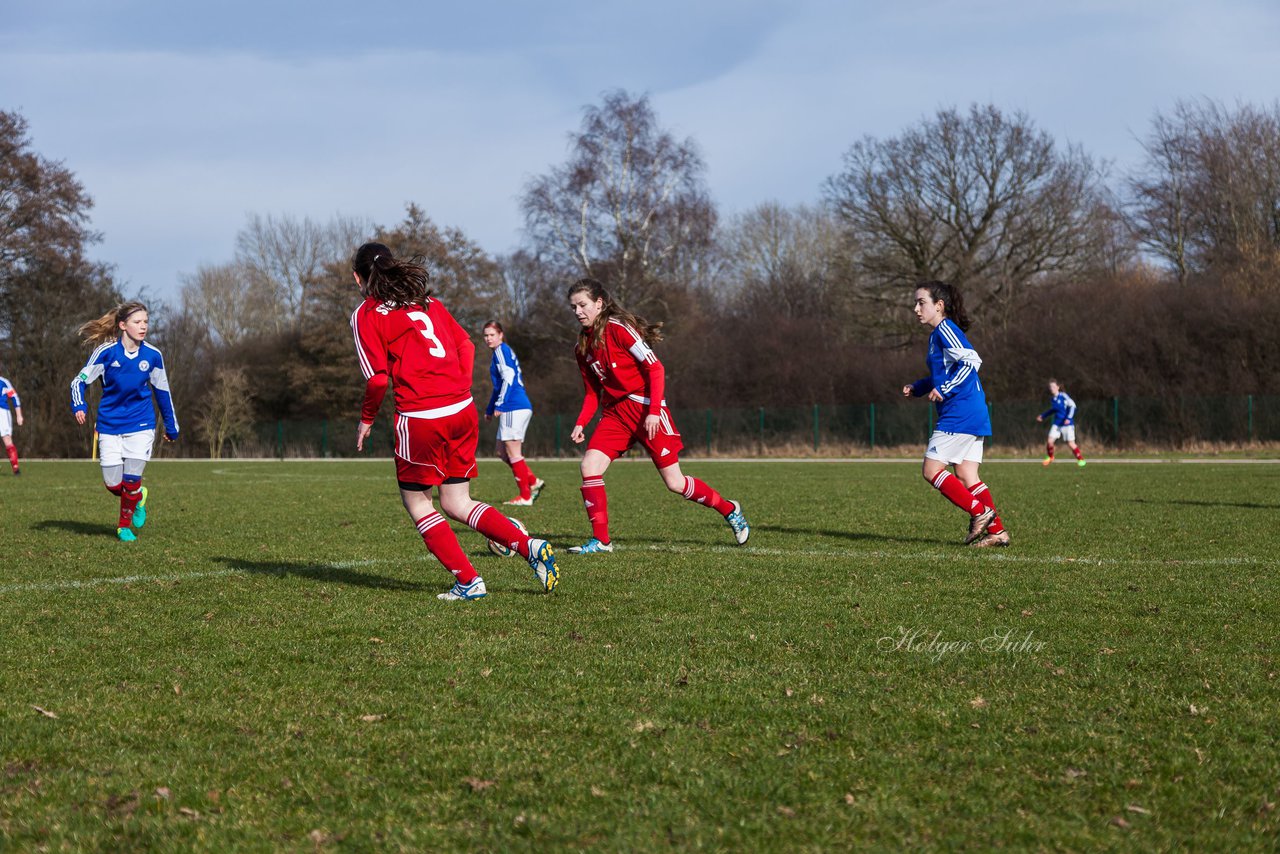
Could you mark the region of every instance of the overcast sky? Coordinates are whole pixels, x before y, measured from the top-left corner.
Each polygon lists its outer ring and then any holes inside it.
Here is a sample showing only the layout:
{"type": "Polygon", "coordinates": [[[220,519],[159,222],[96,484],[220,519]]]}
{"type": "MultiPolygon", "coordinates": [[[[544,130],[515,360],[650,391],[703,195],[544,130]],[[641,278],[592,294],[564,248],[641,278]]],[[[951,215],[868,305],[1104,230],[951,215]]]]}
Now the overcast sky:
{"type": "Polygon", "coordinates": [[[9,0],[0,14],[0,109],[19,111],[28,121],[35,150],[75,171],[96,203],[92,224],[105,235],[93,255],[114,264],[122,288],[176,300],[181,275],[232,259],[235,236],[250,213],[307,216],[323,222],[340,213],[393,225],[413,200],[441,226],[457,226],[493,254],[509,252],[523,239],[517,198],[528,180],[567,158],[567,136],[579,126],[582,108],[613,87],[649,94],[663,127],[697,142],[708,165],[707,182],[723,216],[766,202],[814,203],[851,143],[864,136],[889,137],[942,107],[984,102],[1025,113],[1061,141],[1077,143],[1121,172],[1141,158],[1138,143],[1153,115],[1191,97],[1271,105],[1280,93],[1280,3],[1275,0],[896,0],[890,3],[861,0],[650,0],[645,4],[578,0],[436,2],[223,0],[196,5],[177,0],[9,0]]]}

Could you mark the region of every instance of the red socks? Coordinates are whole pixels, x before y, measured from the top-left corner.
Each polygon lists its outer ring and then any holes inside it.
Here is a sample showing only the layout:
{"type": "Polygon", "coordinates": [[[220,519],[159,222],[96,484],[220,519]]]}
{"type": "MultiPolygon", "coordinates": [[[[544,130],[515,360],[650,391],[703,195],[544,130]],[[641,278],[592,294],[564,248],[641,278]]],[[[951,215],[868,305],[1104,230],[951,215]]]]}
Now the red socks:
{"type": "MultiPolygon", "coordinates": [[[[971,493],[986,509],[995,510],[994,500],[984,482],[978,482],[969,489],[971,493]]],[[[988,528],[988,533],[999,533],[1004,530],[998,511],[997,514],[993,519],[988,528]]]]}
{"type": "Polygon", "coordinates": [[[733,507],[732,503],[724,499],[719,493],[704,482],[692,477],[686,476],[683,494],[685,499],[714,508],[718,512],[724,517],[733,512],[733,507]]]}
{"type": "Polygon", "coordinates": [[[1055,446],[1050,443],[1047,447],[1047,454],[1048,458],[1052,461],[1055,456],[1055,446]]]}
{"type": "Polygon", "coordinates": [[[463,550],[455,534],[445,518],[440,513],[433,511],[426,516],[415,521],[426,547],[460,583],[469,584],[476,578],[477,574],[463,550]]]}
{"type": "Polygon", "coordinates": [[[19,460],[17,451],[15,445],[7,445],[6,448],[7,452],[12,468],[15,472],[19,470],[19,460]]]}
{"type": "Polygon", "coordinates": [[[532,473],[524,459],[524,458],[508,461],[519,489],[519,497],[526,499],[531,498],[531,486],[536,481],[536,477],[532,473]]]}
{"type": "Polygon", "coordinates": [[[581,490],[588,517],[592,527],[592,536],[601,542],[606,544],[610,542],[608,527],[607,499],[603,477],[590,477],[583,480],[581,490]]]}
{"type": "Polygon", "coordinates": [[[120,513],[117,527],[126,528],[131,526],[134,511],[141,498],[141,481],[131,481],[125,480],[120,485],[121,492],[120,513]]]}
{"type": "Polygon", "coordinates": [[[505,516],[488,505],[478,501],[468,516],[466,524],[488,539],[504,544],[514,549],[527,559],[530,553],[530,536],[522,532],[505,516]]]}
{"type": "Polygon", "coordinates": [[[1074,455],[1077,460],[1083,460],[1083,456],[1081,450],[1077,447],[1071,449],[1074,455]]]}
{"type": "Polygon", "coordinates": [[[932,485],[942,493],[951,502],[973,516],[979,515],[985,510],[984,506],[961,482],[958,477],[954,477],[950,472],[944,470],[932,481],[932,485]]]}

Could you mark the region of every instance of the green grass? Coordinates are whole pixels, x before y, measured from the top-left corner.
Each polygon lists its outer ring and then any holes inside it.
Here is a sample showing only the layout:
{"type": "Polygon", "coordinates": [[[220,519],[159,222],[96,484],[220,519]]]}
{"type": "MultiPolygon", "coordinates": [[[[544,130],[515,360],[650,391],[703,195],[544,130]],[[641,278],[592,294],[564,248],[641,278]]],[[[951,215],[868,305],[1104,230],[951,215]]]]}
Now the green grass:
{"type": "MultiPolygon", "coordinates": [[[[0,849],[423,850],[663,849],[803,850],[953,848],[1271,850],[1280,832],[1276,721],[1280,467],[1269,465],[1038,465],[992,462],[983,469],[1014,539],[1011,549],[979,552],[957,545],[966,519],[919,478],[917,464],[691,462],[684,468],[744,503],[754,534],[740,549],[716,514],[666,493],[648,461],[616,463],[607,476],[617,553],[586,558],[564,553],[588,535],[574,463],[536,463],[549,485],[540,503],[513,514],[561,548],[561,589],[545,597],[522,561],[492,557],[474,532],[459,535],[491,591],[481,603],[438,603],[451,578],[426,552],[397,499],[390,462],[355,462],[153,463],[148,469],[150,519],[134,545],[114,541],[114,505],[92,463],[26,463],[21,478],[0,477],[4,561],[0,568],[0,849]]],[[[474,496],[496,503],[513,491],[504,467],[484,462],[474,496]]]]}

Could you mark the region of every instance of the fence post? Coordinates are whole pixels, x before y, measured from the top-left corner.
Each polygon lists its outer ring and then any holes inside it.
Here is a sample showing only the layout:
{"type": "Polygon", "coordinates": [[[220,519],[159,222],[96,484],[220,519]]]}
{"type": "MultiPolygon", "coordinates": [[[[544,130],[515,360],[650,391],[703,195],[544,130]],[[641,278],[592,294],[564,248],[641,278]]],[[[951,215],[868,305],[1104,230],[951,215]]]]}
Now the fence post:
{"type": "Polygon", "coordinates": [[[1254,440],[1253,395],[1251,394],[1247,396],[1248,406],[1248,439],[1251,444],[1254,440]]]}
{"type": "Polygon", "coordinates": [[[705,415],[705,430],[706,452],[709,457],[712,452],[712,410],[707,408],[705,415]]]}
{"type": "Polygon", "coordinates": [[[813,447],[815,454],[818,452],[819,442],[820,423],[819,410],[819,405],[813,404],[813,447]]]}
{"type": "Polygon", "coordinates": [[[1112,417],[1113,425],[1113,437],[1117,444],[1119,444],[1119,428],[1118,405],[1118,397],[1113,397],[1112,417]]]}
{"type": "Polygon", "coordinates": [[[875,445],[875,407],[874,403],[869,404],[870,424],[870,450],[874,453],[875,445]]]}
{"type": "Polygon", "coordinates": [[[322,420],[322,428],[321,457],[326,459],[329,455],[328,450],[328,425],[327,418],[322,420]]]}
{"type": "Polygon", "coordinates": [[[279,457],[283,462],[284,458],[284,436],[283,421],[278,419],[277,424],[277,441],[279,453],[279,457]]]}
{"type": "Polygon", "coordinates": [[[561,442],[562,426],[562,416],[558,412],[555,417],[555,426],[554,431],[555,439],[554,444],[556,457],[560,458],[562,454],[561,442]]]}

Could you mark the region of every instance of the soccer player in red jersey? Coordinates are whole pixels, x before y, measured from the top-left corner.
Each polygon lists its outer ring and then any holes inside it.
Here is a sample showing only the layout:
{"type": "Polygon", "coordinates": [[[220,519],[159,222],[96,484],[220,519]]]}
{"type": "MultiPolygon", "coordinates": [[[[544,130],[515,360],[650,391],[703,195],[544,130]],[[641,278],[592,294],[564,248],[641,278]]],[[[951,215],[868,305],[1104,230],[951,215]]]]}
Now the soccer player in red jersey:
{"type": "Polygon", "coordinates": [[[479,599],[488,593],[482,578],[477,574],[446,519],[432,506],[431,489],[438,486],[441,508],[448,517],[464,523],[490,540],[504,543],[524,556],[547,592],[555,588],[559,577],[554,554],[547,540],[529,537],[498,511],[469,497],[469,480],[476,475],[476,450],[479,436],[478,416],[470,390],[475,348],[468,335],[428,287],[428,273],[418,258],[400,260],[382,243],[370,242],[359,247],[352,262],[353,275],[364,300],[351,317],[358,359],[367,384],[357,432],[357,450],[362,450],[389,384],[395,397],[395,464],[403,504],[416,525],[428,550],[455,576],[455,585],[437,598],[448,601],[479,599]]]}
{"type": "Polygon", "coordinates": [[[585,277],[570,287],[567,299],[581,327],[575,352],[584,383],[584,403],[570,437],[576,444],[585,441],[585,426],[603,403],[602,418],[593,433],[581,463],[583,497],[593,535],[584,545],[569,548],[571,553],[588,554],[613,551],[608,528],[607,500],[603,476],[612,461],[638,442],[647,450],[667,488],[689,500],[715,509],[726,519],[738,544],[746,543],[751,530],[737,501],[727,500],[701,480],[682,474],[677,454],[684,447],[664,398],[665,372],[649,344],[660,339],[657,329],[612,301],[601,282],[585,277]]]}

